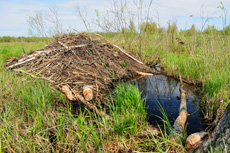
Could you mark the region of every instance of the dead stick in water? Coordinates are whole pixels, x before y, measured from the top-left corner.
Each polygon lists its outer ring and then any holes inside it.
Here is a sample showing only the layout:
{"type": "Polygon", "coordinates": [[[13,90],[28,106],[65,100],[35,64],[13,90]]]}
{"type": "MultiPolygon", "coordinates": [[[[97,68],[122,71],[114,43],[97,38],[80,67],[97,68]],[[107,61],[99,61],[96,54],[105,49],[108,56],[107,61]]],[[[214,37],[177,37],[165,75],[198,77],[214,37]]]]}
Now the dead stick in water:
{"type": "Polygon", "coordinates": [[[183,136],[183,131],[185,124],[187,120],[188,113],[187,112],[186,96],[186,93],[184,89],[183,88],[183,82],[181,76],[182,75],[179,75],[180,79],[180,85],[181,83],[180,87],[181,93],[181,98],[179,111],[179,115],[175,121],[173,127],[173,128],[177,134],[180,134],[178,135],[183,136]]]}

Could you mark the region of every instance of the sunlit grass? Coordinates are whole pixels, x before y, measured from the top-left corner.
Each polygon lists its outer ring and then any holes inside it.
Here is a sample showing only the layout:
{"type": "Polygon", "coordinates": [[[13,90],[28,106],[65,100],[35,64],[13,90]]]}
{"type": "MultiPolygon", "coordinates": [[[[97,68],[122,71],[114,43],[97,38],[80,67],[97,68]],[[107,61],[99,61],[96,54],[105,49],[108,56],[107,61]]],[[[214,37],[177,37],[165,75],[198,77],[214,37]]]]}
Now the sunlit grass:
{"type": "Polygon", "coordinates": [[[1,144],[1,151],[6,152],[10,152],[14,151],[19,152],[25,152],[23,151],[34,152],[56,151],[63,152],[85,152],[98,151],[107,152],[117,150],[127,150],[124,145],[126,143],[128,148],[139,148],[138,144],[133,140],[147,128],[146,118],[146,114],[144,106],[144,102],[141,98],[138,88],[132,85],[118,85],[114,95],[110,99],[108,103],[110,110],[110,118],[102,117],[98,116],[95,112],[90,111],[84,106],[79,106],[81,109],[73,114],[72,110],[72,106],[70,102],[66,100],[65,96],[52,87],[52,86],[43,80],[32,79],[28,76],[21,74],[16,74],[10,71],[6,70],[1,65],[0,82],[0,130],[1,136],[0,140],[1,144]]]}
{"type": "Polygon", "coordinates": [[[217,119],[229,102],[230,92],[229,93],[230,81],[230,77],[228,77],[230,73],[230,36],[226,36],[215,32],[209,34],[201,33],[197,32],[190,36],[186,35],[183,31],[179,33],[160,33],[162,34],[155,33],[153,34],[143,33],[141,43],[138,41],[138,37],[129,33],[125,34],[113,34],[116,36],[108,36],[108,39],[122,46],[137,56],[141,56],[142,61],[149,64],[153,65],[157,63],[161,65],[167,72],[168,74],[172,75],[177,76],[181,74],[183,78],[192,82],[202,82],[201,100],[201,108],[204,114],[205,118],[211,121],[217,116],[217,119]],[[131,42],[123,40],[128,36],[133,38],[131,42]],[[181,38],[184,42],[184,44],[179,44],[176,38],[181,38]],[[141,54],[139,49],[141,44],[141,54]]]}
{"type": "Polygon", "coordinates": [[[22,54],[30,52],[31,50],[35,50],[43,47],[48,43],[46,42],[6,42],[8,43],[3,42],[1,43],[0,44],[0,61],[3,62],[4,62],[11,57],[16,57],[22,55],[22,54]]]}

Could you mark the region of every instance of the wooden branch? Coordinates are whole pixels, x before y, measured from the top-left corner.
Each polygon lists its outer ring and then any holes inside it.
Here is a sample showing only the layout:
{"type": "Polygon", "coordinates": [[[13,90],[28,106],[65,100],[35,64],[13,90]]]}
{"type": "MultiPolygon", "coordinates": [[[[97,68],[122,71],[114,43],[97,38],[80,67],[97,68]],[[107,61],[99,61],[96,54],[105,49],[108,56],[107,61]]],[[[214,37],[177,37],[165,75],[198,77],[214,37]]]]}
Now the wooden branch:
{"type": "Polygon", "coordinates": [[[114,44],[112,44],[113,46],[117,48],[123,53],[135,61],[143,65],[144,64],[140,61],[136,59],[127,53],[126,54],[125,50],[114,44]]]}
{"type": "Polygon", "coordinates": [[[144,64],[140,61],[136,59],[132,56],[128,54],[125,50],[114,44],[107,40],[106,38],[99,34],[95,33],[94,34],[100,37],[111,44],[115,47],[117,48],[123,53],[135,61],[143,65],[144,64]]]}
{"type": "Polygon", "coordinates": [[[152,76],[153,74],[152,73],[148,73],[136,71],[136,73],[142,76],[152,76]]]}
{"type": "Polygon", "coordinates": [[[68,49],[68,46],[63,43],[59,41],[58,42],[58,43],[67,49],[68,49]]]}
{"type": "Polygon", "coordinates": [[[54,81],[52,80],[50,80],[44,77],[37,77],[33,75],[32,74],[20,69],[13,69],[14,71],[24,73],[31,76],[32,78],[41,79],[47,80],[49,82],[54,83],[54,81]]]}
{"type": "Polygon", "coordinates": [[[31,61],[35,59],[35,57],[34,57],[27,59],[21,62],[17,63],[13,65],[8,66],[9,69],[11,69],[15,67],[23,64],[27,62],[31,61]]]}
{"type": "Polygon", "coordinates": [[[33,54],[27,56],[27,58],[23,58],[18,60],[18,63],[11,65],[6,68],[11,69],[12,69],[17,66],[21,65],[33,60],[39,55],[43,55],[48,54],[56,50],[56,49],[52,50],[47,50],[41,51],[37,51],[33,54]]]}
{"type": "Polygon", "coordinates": [[[179,115],[175,121],[173,127],[173,128],[177,134],[178,133],[181,136],[183,136],[183,131],[185,124],[187,120],[188,113],[187,112],[186,96],[186,93],[184,89],[183,88],[183,82],[180,74],[180,81],[181,87],[180,85],[181,95],[181,99],[179,111],[179,115]]]}
{"type": "Polygon", "coordinates": [[[57,42],[64,47],[68,50],[69,50],[73,48],[78,48],[82,47],[87,46],[87,44],[83,44],[74,46],[68,46],[65,44],[59,41],[57,42]]]}

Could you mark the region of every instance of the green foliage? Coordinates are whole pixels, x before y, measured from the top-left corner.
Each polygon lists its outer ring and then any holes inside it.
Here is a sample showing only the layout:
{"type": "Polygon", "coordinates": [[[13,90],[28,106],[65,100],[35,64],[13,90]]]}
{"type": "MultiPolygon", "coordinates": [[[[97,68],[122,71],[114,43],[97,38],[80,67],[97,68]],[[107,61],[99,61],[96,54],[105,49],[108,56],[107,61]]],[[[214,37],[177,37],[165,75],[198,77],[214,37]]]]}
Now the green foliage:
{"type": "Polygon", "coordinates": [[[167,32],[168,34],[177,33],[178,31],[178,29],[176,23],[171,23],[173,24],[169,23],[168,22],[167,32]]]}
{"type": "Polygon", "coordinates": [[[118,133],[118,135],[122,136],[129,131],[131,135],[133,135],[134,136],[136,132],[143,128],[143,126],[145,122],[147,116],[145,110],[144,100],[141,100],[141,95],[139,92],[138,88],[130,84],[126,85],[120,85],[116,88],[115,93],[116,97],[111,100],[113,104],[111,110],[114,121],[113,129],[118,133]]]}
{"type": "Polygon", "coordinates": [[[210,26],[212,25],[208,25],[206,29],[205,29],[203,33],[211,35],[219,33],[218,32],[218,31],[214,25],[210,26]]]}
{"type": "Polygon", "coordinates": [[[225,28],[223,31],[224,34],[229,36],[230,34],[230,25],[229,25],[226,27],[225,28]]]}
{"type": "Polygon", "coordinates": [[[146,22],[148,23],[144,23],[140,26],[143,28],[141,28],[143,31],[148,33],[153,34],[158,32],[158,28],[156,23],[154,22],[146,22]]]}
{"type": "Polygon", "coordinates": [[[184,34],[185,32],[185,35],[191,36],[196,35],[197,32],[194,24],[193,24],[190,29],[186,30],[185,30],[184,34]]]}
{"type": "MultiPolygon", "coordinates": [[[[153,65],[160,62],[161,66],[171,75],[178,75],[179,73],[186,79],[195,83],[203,83],[203,88],[201,94],[201,99],[203,99],[201,103],[201,108],[207,120],[212,120],[215,118],[215,114],[221,114],[226,106],[229,102],[230,96],[229,90],[230,82],[228,75],[230,69],[229,65],[230,53],[230,37],[226,34],[224,35],[213,26],[208,25],[204,32],[197,32],[194,25],[187,31],[180,31],[180,33],[176,33],[176,30],[172,30],[174,26],[170,25],[167,31],[170,33],[156,34],[145,33],[142,35],[141,48],[141,53],[144,64],[145,63],[153,65]]],[[[138,34],[133,36],[132,43],[126,42],[122,39],[121,34],[117,33],[110,37],[106,37],[119,45],[123,45],[126,50],[132,51],[133,54],[139,56],[140,43],[137,39],[139,38],[138,34]]]]}
{"type": "Polygon", "coordinates": [[[124,62],[119,64],[122,65],[120,66],[127,67],[128,63],[129,62],[124,62]]]}
{"type": "Polygon", "coordinates": [[[132,33],[136,33],[136,30],[134,22],[130,20],[129,27],[129,32],[132,33]]]}

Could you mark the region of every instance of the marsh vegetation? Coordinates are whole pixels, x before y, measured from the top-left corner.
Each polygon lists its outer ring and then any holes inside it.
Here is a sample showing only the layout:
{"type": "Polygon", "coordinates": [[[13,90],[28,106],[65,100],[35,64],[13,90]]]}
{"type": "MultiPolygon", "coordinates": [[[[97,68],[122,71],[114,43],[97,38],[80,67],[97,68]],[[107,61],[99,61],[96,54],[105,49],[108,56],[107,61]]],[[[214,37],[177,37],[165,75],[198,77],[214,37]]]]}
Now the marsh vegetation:
{"type": "MultiPolygon", "coordinates": [[[[100,116],[96,113],[86,108],[81,104],[68,101],[64,95],[49,83],[43,80],[35,79],[25,74],[12,72],[4,68],[4,64],[10,57],[16,57],[37,49],[44,47],[49,41],[54,39],[61,34],[59,29],[59,33],[53,37],[38,38],[32,37],[28,38],[0,37],[0,136],[0,152],[43,152],[47,151],[70,152],[125,152],[129,151],[186,152],[184,141],[177,139],[171,139],[169,132],[171,128],[166,112],[162,109],[164,128],[160,128],[159,132],[147,122],[147,115],[145,109],[145,99],[141,99],[141,94],[136,86],[130,84],[126,85],[121,84],[116,86],[114,92],[108,94],[106,103],[108,110],[101,109],[111,115],[110,119],[100,116]]],[[[218,30],[213,26],[208,25],[204,21],[202,29],[198,29],[193,25],[189,28],[185,30],[178,30],[176,22],[169,22],[167,27],[162,27],[156,22],[150,20],[148,10],[145,18],[141,13],[143,8],[139,7],[138,14],[133,21],[127,18],[127,6],[121,2],[118,9],[116,9],[112,15],[116,20],[110,20],[104,16],[97,12],[97,25],[101,28],[103,32],[98,32],[113,43],[121,46],[149,67],[155,68],[157,64],[160,64],[161,72],[177,79],[180,73],[185,83],[196,85],[199,89],[199,98],[201,99],[199,105],[203,117],[210,126],[207,130],[209,132],[217,123],[230,101],[230,60],[230,27],[225,24],[222,30],[218,30]],[[114,21],[121,21],[115,24],[114,21]],[[133,23],[138,20],[138,24],[133,23]]],[[[124,68],[128,63],[123,63],[124,68]]],[[[32,21],[37,18],[29,18],[32,21]]],[[[185,132],[184,139],[187,137],[185,132]]]]}

